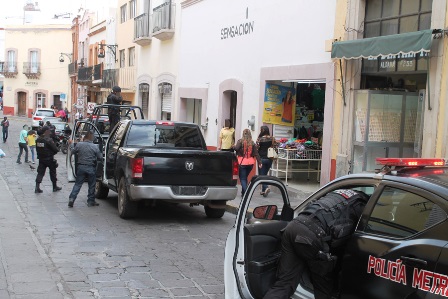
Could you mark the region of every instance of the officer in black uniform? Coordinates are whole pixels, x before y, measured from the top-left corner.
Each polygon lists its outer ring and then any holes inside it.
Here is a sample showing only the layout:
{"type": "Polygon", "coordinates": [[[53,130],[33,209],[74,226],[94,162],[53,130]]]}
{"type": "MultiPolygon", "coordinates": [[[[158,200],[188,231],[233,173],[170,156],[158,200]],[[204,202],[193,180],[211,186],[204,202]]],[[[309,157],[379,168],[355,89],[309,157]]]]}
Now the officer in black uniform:
{"type": "Polygon", "coordinates": [[[39,160],[39,164],[37,170],[36,184],[35,189],[35,193],[40,193],[44,192],[40,188],[40,184],[45,174],[47,166],[49,168],[50,178],[53,184],[53,193],[62,189],[62,188],[57,186],[57,178],[56,169],[58,166],[57,162],[54,158],[54,155],[59,151],[51,137],[51,131],[49,127],[45,126],[41,128],[39,133],[40,135],[36,140],[36,148],[37,156],[39,160]]]}
{"type": "Polygon", "coordinates": [[[292,296],[298,285],[304,270],[308,268],[316,299],[327,299],[331,298],[334,288],[335,281],[337,257],[354,231],[365,205],[368,200],[368,196],[362,192],[348,189],[343,189],[331,192],[311,203],[294,219],[287,225],[282,235],[282,251],[277,274],[277,280],[265,295],[263,299],[287,299],[292,296]]]}
{"type": "MultiPolygon", "coordinates": [[[[107,98],[107,103],[109,104],[122,105],[121,89],[119,86],[115,86],[112,88],[112,92],[107,98]]],[[[110,125],[109,130],[110,133],[112,130],[115,126],[120,120],[120,110],[117,106],[117,108],[109,108],[108,113],[110,125]]]]}

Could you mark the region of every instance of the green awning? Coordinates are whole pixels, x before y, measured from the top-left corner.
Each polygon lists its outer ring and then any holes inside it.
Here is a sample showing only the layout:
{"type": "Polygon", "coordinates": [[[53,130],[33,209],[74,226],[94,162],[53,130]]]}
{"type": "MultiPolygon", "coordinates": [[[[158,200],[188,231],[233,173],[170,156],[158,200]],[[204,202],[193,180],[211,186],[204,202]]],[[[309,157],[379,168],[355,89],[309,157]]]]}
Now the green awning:
{"type": "Polygon", "coordinates": [[[427,30],[398,34],[369,38],[354,40],[335,42],[333,43],[332,48],[331,58],[347,59],[370,58],[375,58],[381,56],[412,53],[414,54],[422,52],[430,52],[432,37],[432,29],[427,30]]]}

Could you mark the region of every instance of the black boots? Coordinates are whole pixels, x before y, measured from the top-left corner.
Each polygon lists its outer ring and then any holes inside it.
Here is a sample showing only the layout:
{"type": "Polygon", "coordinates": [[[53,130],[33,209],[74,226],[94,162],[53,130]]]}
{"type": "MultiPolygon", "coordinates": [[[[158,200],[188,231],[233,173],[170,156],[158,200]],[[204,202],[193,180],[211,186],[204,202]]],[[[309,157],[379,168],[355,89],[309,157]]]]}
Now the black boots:
{"type": "Polygon", "coordinates": [[[56,185],[58,184],[55,182],[53,182],[53,192],[60,191],[62,188],[56,185]]]}
{"type": "Polygon", "coordinates": [[[35,193],[41,193],[44,191],[40,189],[40,183],[36,183],[35,189],[35,193]]]}

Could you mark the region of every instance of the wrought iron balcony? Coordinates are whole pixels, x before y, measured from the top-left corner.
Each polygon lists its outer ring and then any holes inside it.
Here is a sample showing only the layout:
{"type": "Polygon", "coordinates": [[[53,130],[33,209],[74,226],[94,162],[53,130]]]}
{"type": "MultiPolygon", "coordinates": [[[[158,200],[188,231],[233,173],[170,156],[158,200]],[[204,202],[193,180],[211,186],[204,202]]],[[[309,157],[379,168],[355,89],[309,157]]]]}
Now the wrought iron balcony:
{"type": "Polygon", "coordinates": [[[153,35],[152,36],[161,40],[168,40],[172,38],[174,34],[175,24],[175,3],[166,2],[161,5],[153,9],[153,13],[152,18],[153,23],[152,31],[153,35]]]}
{"type": "Polygon", "coordinates": [[[132,42],[136,43],[141,46],[145,46],[150,44],[152,39],[151,26],[151,17],[148,13],[144,13],[134,18],[134,41],[132,42]]]}
{"type": "Polygon", "coordinates": [[[92,82],[93,71],[93,67],[80,67],[78,70],[78,76],[77,83],[81,85],[87,85],[92,82]]]}
{"type": "Polygon", "coordinates": [[[15,77],[18,73],[17,67],[17,63],[16,62],[12,62],[6,61],[4,62],[0,62],[0,74],[7,78],[15,78],[15,77]]]}
{"type": "Polygon", "coordinates": [[[68,64],[68,72],[70,76],[76,75],[78,70],[78,64],[75,62],[68,64]]]}
{"type": "Polygon", "coordinates": [[[41,73],[41,69],[40,64],[39,62],[24,62],[23,65],[23,74],[24,74],[30,79],[38,79],[41,73]]]}

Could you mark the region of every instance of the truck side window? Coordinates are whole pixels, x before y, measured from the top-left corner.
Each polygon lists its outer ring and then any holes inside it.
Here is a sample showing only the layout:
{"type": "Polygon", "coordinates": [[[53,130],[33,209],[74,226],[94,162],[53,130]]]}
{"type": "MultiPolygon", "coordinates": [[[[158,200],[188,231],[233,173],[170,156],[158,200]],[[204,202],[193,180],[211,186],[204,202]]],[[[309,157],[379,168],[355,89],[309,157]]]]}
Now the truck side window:
{"type": "Polygon", "coordinates": [[[446,220],[447,215],[438,205],[419,195],[408,191],[390,187],[386,187],[380,196],[371,214],[367,225],[366,232],[389,236],[395,238],[405,238],[413,235],[423,230],[440,222],[446,220]]]}

